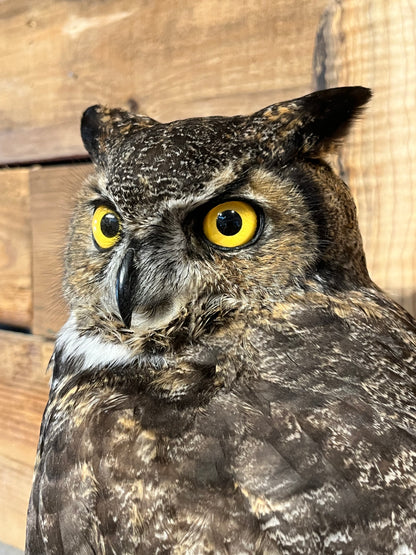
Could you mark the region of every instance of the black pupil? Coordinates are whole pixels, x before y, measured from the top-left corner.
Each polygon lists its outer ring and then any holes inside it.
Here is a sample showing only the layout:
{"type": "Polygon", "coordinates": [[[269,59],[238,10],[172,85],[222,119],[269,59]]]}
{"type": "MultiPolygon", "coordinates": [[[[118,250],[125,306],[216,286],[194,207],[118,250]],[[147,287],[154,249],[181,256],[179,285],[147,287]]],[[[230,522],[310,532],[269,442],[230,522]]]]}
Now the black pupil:
{"type": "Polygon", "coordinates": [[[118,219],[115,215],[111,213],[107,213],[102,217],[100,225],[103,235],[109,238],[115,237],[119,231],[119,223],[118,219]]]}
{"type": "Polygon", "coordinates": [[[242,219],[240,215],[236,211],[232,210],[226,210],[218,214],[216,223],[218,231],[222,234],[228,236],[236,235],[241,229],[242,225],[242,219]]]}

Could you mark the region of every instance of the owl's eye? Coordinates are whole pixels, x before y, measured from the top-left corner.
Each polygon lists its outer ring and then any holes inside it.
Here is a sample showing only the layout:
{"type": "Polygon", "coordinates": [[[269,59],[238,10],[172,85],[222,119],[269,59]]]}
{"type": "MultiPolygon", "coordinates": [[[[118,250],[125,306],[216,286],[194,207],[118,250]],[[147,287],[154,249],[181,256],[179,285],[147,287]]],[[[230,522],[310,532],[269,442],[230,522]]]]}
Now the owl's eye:
{"type": "Polygon", "coordinates": [[[119,240],[121,232],[121,224],[119,216],[111,209],[105,206],[98,206],[94,213],[92,221],[92,233],[95,243],[99,249],[107,250],[115,245],[119,240]]]}
{"type": "Polygon", "coordinates": [[[206,214],[203,223],[203,231],[207,239],[216,246],[224,248],[235,248],[248,244],[255,236],[259,227],[259,220],[257,212],[252,205],[246,202],[238,200],[231,200],[215,206],[206,214]]]}

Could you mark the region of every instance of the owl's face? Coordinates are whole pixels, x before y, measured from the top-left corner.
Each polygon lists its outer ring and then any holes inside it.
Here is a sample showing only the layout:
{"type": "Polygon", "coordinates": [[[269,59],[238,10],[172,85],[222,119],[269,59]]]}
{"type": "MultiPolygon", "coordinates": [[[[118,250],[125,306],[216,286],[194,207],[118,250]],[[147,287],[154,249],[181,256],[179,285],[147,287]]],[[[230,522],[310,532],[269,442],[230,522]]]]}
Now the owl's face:
{"type": "Polygon", "coordinates": [[[254,315],[260,306],[273,307],[297,291],[310,287],[329,287],[368,280],[352,199],[346,187],[320,157],[341,134],[358,109],[369,97],[369,91],[361,88],[345,88],[316,93],[294,101],[274,105],[250,116],[198,118],[164,124],[119,110],[92,107],[83,115],[82,132],[84,143],[96,167],[96,173],[83,188],[72,222],[66,257],[65,293],[78,329],[116,343],[122,343],[141,350],[147,338],[162,331],[190,341],[223,325],[230,315],[243,312],[254,315]]]}

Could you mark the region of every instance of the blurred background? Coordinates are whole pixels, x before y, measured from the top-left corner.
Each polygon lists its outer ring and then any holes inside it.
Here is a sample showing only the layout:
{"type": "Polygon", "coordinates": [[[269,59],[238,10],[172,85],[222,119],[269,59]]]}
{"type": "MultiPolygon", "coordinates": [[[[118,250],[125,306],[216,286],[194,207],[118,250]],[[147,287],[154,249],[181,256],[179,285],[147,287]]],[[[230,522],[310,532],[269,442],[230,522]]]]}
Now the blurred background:
{"type": "MultiPolygon", "coordinates": [[[[40,422],[47,396],[49,376],[45,372],[56,332],[66,319],[66,309],[60,295],[61,256],[67,224],[76,191],[91,168],[79,137],[79,120],[84,109],[99,102],[131,109],[163,121],[193,116],[246,114],[278,101],[300,96],[318,88],[361,84],[373,88],[374,98],[333,163],[349,184],[356,199],[370,272],[375,282],[415,315],[416,311],[416,0],[183,0],[176,2],[157,0],[0,0],[0,189],[3,195],[0,215],[0,543],[24,549],[25,520],[40,422]]],[[[0,553],[9,553],[3,544],[0,553]]]]}

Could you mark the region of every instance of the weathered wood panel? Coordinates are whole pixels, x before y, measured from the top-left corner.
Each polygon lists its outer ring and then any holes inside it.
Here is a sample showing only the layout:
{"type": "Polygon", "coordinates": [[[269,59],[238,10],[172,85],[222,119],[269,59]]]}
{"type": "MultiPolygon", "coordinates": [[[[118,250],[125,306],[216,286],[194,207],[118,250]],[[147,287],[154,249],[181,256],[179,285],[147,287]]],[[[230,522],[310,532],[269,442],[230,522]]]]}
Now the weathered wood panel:
{"type": "Polygon", "coordinates": [[[52,167],[40,168],[31,172],[30,179],[33,245],[33,333],[52,337],[64,323],[67,315],[66,305],[63,299],[61,286],[63,262],[63,252],[66,242],[67,231],[76,195],[83,181],[92,170],[90,164],[74,164],[52,167]]]}
{"type": "Polygon", "coordinates": [[[205,2],[186,0],[180,2],[115,0],[110,1],[68,2],[49,0],[3,0],[0,4],[0,68],[0,164],[73,157],[85,154],[79,138],[79,117],[85,108],[98,102],[133,107],[163,121],[196,115],[247,113],[276,101],[303,94],[310,90],[313,46],[316,27],[327,0],[288,2],[284,0],[210,0],[205,2]]]}
{"type": "Polygon", "coordinates": [[[45,372],[52,349],[52,343],[46,342],[41,338],[23,334],[1,331],[0,336],[1,367],[0,378],[0,420],[2,428],[0,438],[0,537],[3,542],[22,548],[24,547],[26,512],[30,491],[37,443],[41,419],[47,398],[49,377],[45,372]]]}
{"type": "Polygon", "coordinates": [[[23,169],[5,170],[0,170],[0,189],[3,201],[0,205],[0,323],[25,328],[30,328],[32,315],[31,244],[30,215],[29,188],[29,169],[23,169]]]}
{"type": "Polygon", "coordinates": [[[317,43],[315,66],[316,83],[319,88],[360,84],[373,88],[374,96],[361,122],[357,124],[342,151],[340,164],[356,197],[369,268],[374,281],[388,291],[412,313],[416,314],[416,84],[416,0],[332,0],[322,20],[317,43]]]}

